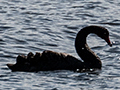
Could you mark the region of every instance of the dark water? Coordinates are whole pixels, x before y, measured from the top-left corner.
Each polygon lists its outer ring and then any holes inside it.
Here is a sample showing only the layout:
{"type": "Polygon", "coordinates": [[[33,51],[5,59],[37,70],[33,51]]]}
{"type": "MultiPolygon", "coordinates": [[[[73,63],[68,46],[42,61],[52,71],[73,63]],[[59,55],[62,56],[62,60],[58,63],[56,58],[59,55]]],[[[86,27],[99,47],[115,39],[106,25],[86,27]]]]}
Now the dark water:
{"type": "Polygon", "coordinates": [[[120,90],[120,32],[120,1],[116,0],[0,0],[0,89],[5,90],[120,90]],[[40,72],[36,73],[20,72],[12,72],[7,68],[6,63],[15,63],[17,55],[22,54],[26,55],[29,51],[34,53],[39,51],[41,52],[44,50],[51,50],[59,52],[63,52],[68,53],[78,58],[78,57],[74,48],[74,43],[75,37],[78,31],[82,28],[89,25],[99,25],[105,27],[109,30],[110,34],[110,38],[113,43],[113,47],[110,48],[104,41],[94,35],[90,35],[88,38],[88,43],[89,45],[101,59],[103,64],[102,70],[93,72],[77,73],[69,71],[58,71],[40,72]]]}

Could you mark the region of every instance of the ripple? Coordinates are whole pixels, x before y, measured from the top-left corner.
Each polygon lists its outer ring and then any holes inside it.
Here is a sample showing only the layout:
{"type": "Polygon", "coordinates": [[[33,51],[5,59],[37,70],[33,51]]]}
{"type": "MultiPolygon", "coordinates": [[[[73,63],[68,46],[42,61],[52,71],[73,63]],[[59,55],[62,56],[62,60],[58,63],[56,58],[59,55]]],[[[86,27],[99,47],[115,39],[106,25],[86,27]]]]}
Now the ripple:
{"type": "Polygon", "coordinates": [[[25,0],[1,0],[0,7],[0,37],[0,66],[0,85],[1,89],[14,89],[19,90],[17,89],[28,90],[40,90],[38,89],[47,90],[87,90],[88,88],[92,90],[101,90],[108,89],[118,90],[120,89],[119,84],[120,80],[119,79],[120,67],[119,69],[120,63],[120,43],[119,39],[120,37],[119,32],[120,19],[119,14],[120,8],[119,6],[120,2],[117,0],[112,1],[108,0],[103,0],[99,1],[95,0],[25,0]],[[74,43],[75,37],[80,28],[90,25],[99,25],[108,28],[110,32],[110,38],[113,42],[113,47],[109,48],[101,39],[99,40],[96,36],[92,35],[88,39],[91,47],[102,59],[103,66],[101,71],[91,72],[86,72],[80,73],[68,71],[49,71],[44,72],[42,71],[37,73],[21,72],[12,72],[7,68],[6,64],[12,62],[14,63],[16,60],[16,56],[20,54],[24,54],[25,55],[29,52],[33,52],[46,50],[46,49],[50,50],[63,52],[71,54],[77,57],[74,47],[74,43]],[[96,38],[90,38],[94,36],[96,38]]]}
{"type": "Polygon", "coordinates": [[[27,42],[23,40],[17,39],[16,37],[10,36],[4,36],[4,38],[5,38],[12,41],[13,39],[15,43],[18,44],[27,44],[27,42]]]}
{"type": "Polygon", "coordinates": [[[98,23],[101,24],[113,25],[113,26],[116,25],[120,25],[120,23],[116,23],[108,22],[103,22],[105,23],[98,23]]]}
{"type": "Polygon", "coordinates": [[[119,48],[120,47],[116,47],[112,48],[106,51],[105,49],[106,52],[114,53],[118,54],[117,53],[119,54],[120,53],[119,48]]]}
{"type": "MultiPolygon", "coordinates": [[[[71,29],[78,29],[77,25],[76,27],[72,26],[64,25],[66,28],[71,29]]],[[[74,33],[69,31],[68,31],[64,31],[68,33],[74,33]]]]}
{"type": "Polygon", "coordinates": [[[33,15],[47,15],[45,13],[37,12],[25,11],[27,12],[23,12],[20,14],[24,14],[33,15]]]}
{"type": "Polygon", "coordinates": [[[3,30],[10,29],[14,27],[6,26],[0,26],[0,31],[1,29],[3,30]]]}
{"type": "Polygon", "coordinates": [[[0,13],[7,13],[7,11],[2,11],[4,10],[0,11],[0,13]]]}

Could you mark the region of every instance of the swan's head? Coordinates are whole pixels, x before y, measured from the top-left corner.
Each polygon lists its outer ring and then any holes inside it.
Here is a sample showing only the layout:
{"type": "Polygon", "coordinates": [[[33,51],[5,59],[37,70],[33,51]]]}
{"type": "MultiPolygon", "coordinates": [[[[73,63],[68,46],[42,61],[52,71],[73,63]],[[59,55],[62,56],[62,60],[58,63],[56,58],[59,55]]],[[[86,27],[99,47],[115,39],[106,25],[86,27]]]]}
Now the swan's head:
{"type": "Polygon", "coordinates": [[[95,32],[95,34],[99,35],[98,36],[106,41],[111,48],[112,44],[109,38],[109,32],[106,28],[98,26],[94,26],[95,30],[94,28],[95,32]]]}

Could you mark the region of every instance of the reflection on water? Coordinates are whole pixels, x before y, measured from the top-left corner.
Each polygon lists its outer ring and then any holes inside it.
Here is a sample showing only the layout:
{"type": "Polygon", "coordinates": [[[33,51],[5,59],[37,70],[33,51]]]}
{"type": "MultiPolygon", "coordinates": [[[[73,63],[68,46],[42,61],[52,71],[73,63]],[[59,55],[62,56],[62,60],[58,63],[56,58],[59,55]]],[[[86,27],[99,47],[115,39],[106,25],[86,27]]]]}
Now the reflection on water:
{"type": "Polygon", "coordinates": [[[120,59],[120,50],[119,32],[120,34],[119,28],[120,22],[119,18],[120,14],[119,9],[120,11],[120,2],[116,0],[112,1],[106,0],[96,1],[98,0],[88,0],[90,1],[82,0],[44,0],[46,1],[40,0],[1,0],[0,3],[0,59],[1,57],[0,64],[0,85],[1,89],[12,89],[35,90],[39,89],[44,90],[84,90],[94,90],[109,89],[115,90],[120,89],[119,83],[120,83],[119,75],[120,71],[119,69],[120,59]],[[94,35],[90,35],[87,39],[89,45],[101,59],[103,64],[102,70],[100,71],[88,72],[80,73],[68,71],[58,71],[40,72],[36,73],[20,72],[12,72],[7,68],[6,64],[8,63],[15,62],[17,55],[22,54],[26,55],[29,51],[34,53],[39,51],[41,52],[44,50],[53,50],[53,51],[69,53],[78,58],[78,57],[74,48],[74,42],[76,34],[80,29],[89,25],[98,25],[106,27],[110,32],[110,38],[113,43],[113,47],[111,48],[102,40],[94,35]]]}

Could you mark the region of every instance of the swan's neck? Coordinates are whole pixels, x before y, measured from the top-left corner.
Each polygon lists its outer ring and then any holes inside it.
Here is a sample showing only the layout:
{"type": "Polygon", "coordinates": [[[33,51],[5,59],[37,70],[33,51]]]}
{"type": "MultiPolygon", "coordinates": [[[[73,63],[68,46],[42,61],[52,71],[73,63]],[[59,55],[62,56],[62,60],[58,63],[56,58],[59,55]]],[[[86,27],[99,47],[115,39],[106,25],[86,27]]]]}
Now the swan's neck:
{"type": "Polygon", "coordinates": [[[99,68],[100,70],[102,63],[101,65],[101,60],[100,59],[89,47],[86,41],[86,39],[89,33],[90,35],[91,32],[95,32],[93,30],[89,30],[85,29],[87,30],[82,30],[78,32],[75,42],[75,47],[78,54],[85,63],[86,65],[87,63],[88,68],[99,68]]]}

